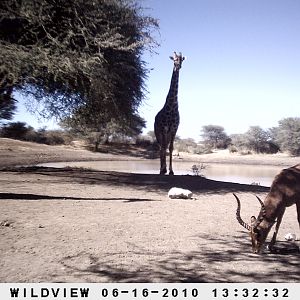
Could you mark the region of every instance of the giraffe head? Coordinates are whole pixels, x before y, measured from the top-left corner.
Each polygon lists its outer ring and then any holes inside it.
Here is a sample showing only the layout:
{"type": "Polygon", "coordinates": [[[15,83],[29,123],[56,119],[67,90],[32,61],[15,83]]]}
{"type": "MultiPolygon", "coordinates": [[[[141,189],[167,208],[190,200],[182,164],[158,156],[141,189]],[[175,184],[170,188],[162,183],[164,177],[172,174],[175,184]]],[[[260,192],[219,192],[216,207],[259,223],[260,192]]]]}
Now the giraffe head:
{"type": "Polygon", "coordinates": [[[170,59],[174,61],[174,67],[177,71],[178,70],[181,68],[182,64],[182,63],[185,59],[184,55],[183,57],[181,52],[180,51],[178,55],[174,50],[174,52],[173,56],[170,56],[170,59]]]}

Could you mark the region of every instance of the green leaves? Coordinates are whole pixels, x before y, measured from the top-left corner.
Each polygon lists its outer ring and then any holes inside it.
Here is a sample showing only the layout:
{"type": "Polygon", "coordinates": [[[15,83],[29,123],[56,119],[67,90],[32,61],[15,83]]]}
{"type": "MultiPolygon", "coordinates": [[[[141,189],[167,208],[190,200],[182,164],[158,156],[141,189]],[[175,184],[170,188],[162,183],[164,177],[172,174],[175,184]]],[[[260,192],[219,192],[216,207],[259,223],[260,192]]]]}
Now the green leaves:
{"type": "Polygon", "coordinates": [[[157,21],[151,17],[144,15],[142,8],[138,6],[137,1],[125,0],[76,0],[72,1],[58,0],[2,0],[0,4],[0,93],[9,87],[31,96],[29,101],[36,101],[39,105],[31,103],[33,107],[42,107],[40,113],[47,117],[55,117],[61,119],[74,115],[88,126],[107,122],[113,117],[120,121],[125,119],[128,121],[134,117],[143,98],[145,89],[144,84],[147,73],[147,69],[141,59],[141,54],[146,50],[151,50],[156,44],[151,33],[159,28],[157,21]]]}

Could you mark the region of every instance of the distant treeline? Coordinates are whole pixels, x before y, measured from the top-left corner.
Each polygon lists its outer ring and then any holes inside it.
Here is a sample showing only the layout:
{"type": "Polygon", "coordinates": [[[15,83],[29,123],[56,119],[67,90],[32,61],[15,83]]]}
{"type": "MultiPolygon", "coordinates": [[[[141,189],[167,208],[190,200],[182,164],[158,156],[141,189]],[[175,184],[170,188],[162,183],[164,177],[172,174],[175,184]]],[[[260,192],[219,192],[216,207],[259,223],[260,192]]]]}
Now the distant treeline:
{"type": "MultiPolygon", "coordinates": [[[[287,152],[292,155],[296,156],[300,156],[300,118],[286,118],[278,121],[278,126],[265,130],[258,126],[251,126],[246,133],[228,135],[225,131],[224,127],[217,125],[209,125],[203,126],[200,135],[202,141],[198,142],[191,138],[182,139],[177,136],[175,140],[175,149],[179,152],[188,152],[198,154],[211,153],[213,149],[228,149],[232,153],[237,152],[242,154],[287,152]]],[[[100,144],[107,144],[111,142],[136,144],[137,146],[146,148],[155,151],[158,149],[154,133],[152,130],[145,135],[133,134],[128,135],[119,131],[114,127],[107,129],[107,132],[88,132],[88,134],[77,133],[73,130],[47,130],[44,128],[36,130],[32,127],[22,122],[12,122],[4,125],[0,128],[0,136],[10,138],[52,145],[63,144],[68,144],[75,139],[84,139],[90,144],[94,144],[96,152],[100,144]]]]}
{"type": "Polygon", "coordinates": [[[2,125],[0,129],[0,137],[10,138],[20,140],[51,145],[69,144],[72,140],[72,136],[68,132],[59,130],[46,130],[46,128],[43,128],[36,130],[32,127],[28,125],[24,122],[12,122],[7,124],[2,125]]]}
{"type": "Polygon", "coordinates": [[[196,143],[193,139],[183,139],[177,138],[176,145],[178,151],[187,151],[197,153],[208,153],[212,151],[212,149],[228,149],[232,152],[238,152],[243,154],[258,153],[268,153],[287,152],[292,155],[296,156],[300,155],[300,118],[286,118],[279,121],[279,126],[265,130],[258,126],[251,126],[247,132],[245,133],[229,135],[225,132],[224,127],[217,125],[209,125],[203,126],[200,135],[202,139],[200,143],[196,143]]]}

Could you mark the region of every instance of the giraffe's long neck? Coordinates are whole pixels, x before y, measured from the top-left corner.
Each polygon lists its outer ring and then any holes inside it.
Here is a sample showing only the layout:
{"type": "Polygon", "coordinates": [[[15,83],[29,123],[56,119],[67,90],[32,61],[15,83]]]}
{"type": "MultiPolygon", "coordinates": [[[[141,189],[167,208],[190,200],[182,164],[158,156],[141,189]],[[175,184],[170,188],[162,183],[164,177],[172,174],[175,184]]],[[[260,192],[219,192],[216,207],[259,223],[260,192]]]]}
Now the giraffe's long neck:
{"type": "Polygon", "coordinates": [[[173,107],[174,106],[178,106],[178,89],[179,73],[179,69],[177,69],[174,67],[172,75],[170,87],[166,100],[166,105],[173,107]]]}

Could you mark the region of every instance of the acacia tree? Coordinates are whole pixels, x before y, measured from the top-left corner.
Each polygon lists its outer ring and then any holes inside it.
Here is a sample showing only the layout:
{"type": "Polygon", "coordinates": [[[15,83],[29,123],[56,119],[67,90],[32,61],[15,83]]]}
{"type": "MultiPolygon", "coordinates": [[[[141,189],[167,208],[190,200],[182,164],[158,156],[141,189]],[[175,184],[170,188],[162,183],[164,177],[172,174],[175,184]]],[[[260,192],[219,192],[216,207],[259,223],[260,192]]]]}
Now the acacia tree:
{"type": "Polygon", "coordinates": [[[245,150],[253,151],[257,153],[276,153],[279,151],[279,147],[274,138],[274,129],[270,129],[266,130],[263,129],[259,126],[250,126],[247,132],[243,134],[234,134],[230,136],[231,140],[231,144],[235,149],[240,151],[245,150]]]}
{"type": "Polygon", "coordinates": [[[296,117],[294,118],[290,117],[292,118],[286,118],[279,121],[279,126],[275,128],[272,129],[273,138],[279,146],[282,151],[288,151],[290,154],[295,155],[300,155],[300,118],[296,117]]]}
{"type": "Polygon", "coordinates": [[[204,143],[210,147],[217,148],[225,148],[227,147],[230,140],[225,131],[223,127],[218,125],[207,125],[202,127],[202,131],[201,136],[203,140],[204,143]]]}
{"type": "Polygon", "coordinates": [[[101,143],[106,144],[110,141],[114,139],[120,140],[125,137],[129,138],[138,136],[142,131],[145,126],[145,121],[139,115],[133,114],[129,119],[123,120],[112,118],[106,122],[101,121],[92,123],[86,123],[84,118],[78,114],[77,114],[69,118],[66,118],[59,124],[63,127],[71,129],[71,132],[75,133],[80,134],[87,137],[89,141],[94,144],[94,150],[97,151],[99,146],[101,143]]]}
{"type": "Polygon", "coordinates": [[[1,123],[1,119],[7,120],[11,120],[13,116],[14,112],[16,108],[16,101],[12,96],[12,87],[9,88],[1,89],[0,90],[0,121],[1,123]]]}
{"type": "Polygon", "coordinates": [[[130,123],[130,119],[135,117],[139,106],[144,96],[144,81],[147,75],[147,69],[141,58],[143,51],[147,49],[151,51],[156,44],[152,37],[153,31],[159,27],[156,20],[143,14],[136,1],[127,0],[3,0],[0,3],[0,92],[1,96],[13,90],[17,90],[32,96],[30,103],[33,112],[38,106],[43,108],[39,111],[43,116],[61,118],[75,116],[88,126],[107,122],[113,117],[120,123],[124,120],[130,123]]]}
{"type": "Polygon", "coordinates": [[[256,153],[260,153],[267,152],[268,146],[268,142],[270,138],[267,131],[263,130],[261,127],[257,126],[250,126],[249,130],[245,133],[245,137],[247,148],[256,152],[256,153]]]}

